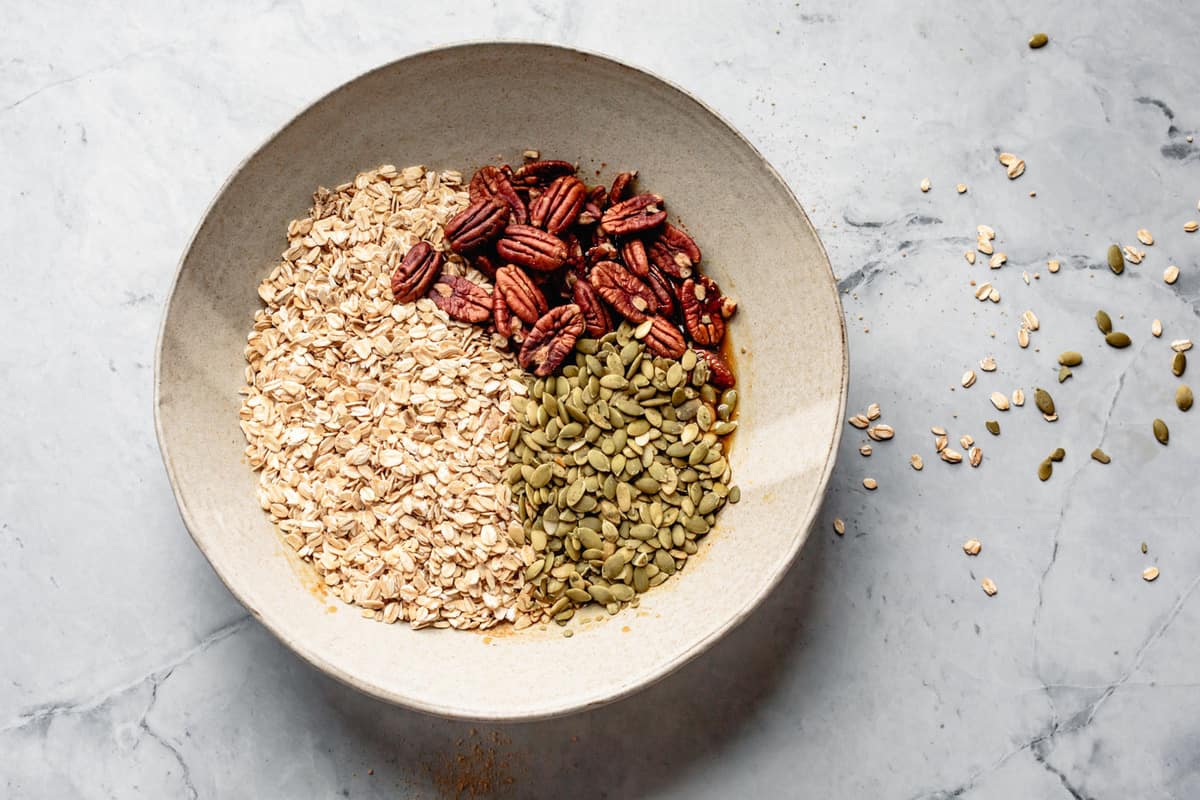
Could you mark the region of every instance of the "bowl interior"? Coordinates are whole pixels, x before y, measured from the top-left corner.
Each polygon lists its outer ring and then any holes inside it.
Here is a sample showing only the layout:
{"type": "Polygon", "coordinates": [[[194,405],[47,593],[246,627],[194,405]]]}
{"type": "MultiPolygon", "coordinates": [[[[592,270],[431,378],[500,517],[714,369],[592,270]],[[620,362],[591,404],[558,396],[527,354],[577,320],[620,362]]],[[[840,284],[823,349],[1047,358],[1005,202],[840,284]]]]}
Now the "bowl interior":
{"type": "Polygon", "coordinates": [[[847,363],[840,305],[826,256],[807,218],[781,180],[746,141],[698,102],[657,78],[597,56],[547,46],[485,43],[434,51],[395,62],[348,83],[303,112],[243,165],[218,195],[184,257],[164,320],[158,363],[157,423],[165,461],[188,529],[227,585],[258,618],[299,654],[334,676],[387,700],[446,715],[485,719],[532,718],[562,713],[620,697],[676,668],[742,619],[773,586],[797,552],[815,515],[834,459],[845,397],[847,363]],[[729,331],[736,349],[742,420],[730,460],[743,500],[726,508],[700,554],[681,575],[644,596],[640,608],[576,627],[575,637],[566,640],[558,629],[476,634],[383,626],[322,595],[314,574],[283,545],[254,497],[256,478],[240,458],[244,443],[237,421],[245,339],[259,302],[255,288],[279,259],[287,221],[306,214],[314,187],[335,185],[381,163],[472,171],[484,163],[517,162],[525,148],[580,163],[584,179],[610,181],[617,170],[638,168],[642,187],[665,196],[672,219],[682,219],[703,250],[705,268],[742,306],[729,331]]]}

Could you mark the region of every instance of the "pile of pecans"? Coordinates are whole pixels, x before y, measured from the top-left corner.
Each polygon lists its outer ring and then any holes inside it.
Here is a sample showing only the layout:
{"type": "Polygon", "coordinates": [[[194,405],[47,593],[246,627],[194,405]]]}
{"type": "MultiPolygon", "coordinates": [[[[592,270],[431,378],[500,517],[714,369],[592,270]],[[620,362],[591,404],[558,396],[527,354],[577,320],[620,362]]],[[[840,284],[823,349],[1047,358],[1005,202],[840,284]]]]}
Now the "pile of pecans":
{"type": "Polygon", "coordinates": [[[728,319],[736,312],[737,302],[723,294],[717,284],[700,272],[701,250],[686,232],[667,222],[663,197],[649,193],[635,193],[636,172],[619,173],[610,188],[586,185],[572,163],[559,160],[532,160],[517,168],[486,166],[476,171],[469,184],[470,205],[449,221],[444,230],[451,249],[495,282],[493,291],[453,274],[440,274],[442,255],[425,243],[414,246],[395,270],[391,285],[397,302],[409,302],[426,295],[453,319],[490,325],[516,347],[520,365],[539,377],[550,376],[567,359],[580,335],[598,338],[614,330],[620,320],[647,327],[642,339],[654,357],[680,359],[689,346],[710,365],[715,382],[733,383],[733,371],[719,352],[728,319]]]}

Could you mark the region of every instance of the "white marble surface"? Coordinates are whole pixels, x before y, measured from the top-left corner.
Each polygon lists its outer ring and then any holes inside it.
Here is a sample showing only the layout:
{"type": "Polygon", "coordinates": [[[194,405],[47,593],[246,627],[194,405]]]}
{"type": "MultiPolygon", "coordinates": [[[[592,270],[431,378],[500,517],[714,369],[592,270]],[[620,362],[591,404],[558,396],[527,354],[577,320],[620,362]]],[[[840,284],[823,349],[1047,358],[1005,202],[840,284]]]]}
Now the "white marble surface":
{"type": "Polygon", "coordinates": [[[0,565],[8,588],[0,612],[0,795],[7,797],[565,797],[1190,798],[1200,796],[1200,644],[1197,421],[1174,410],[1167,338],[1200,335],[1200,236],[1181,232],[1200,198],[1200,108],[1194,7],[1169,0],[1051,9],[1037,3],[729,3],[702,13],[691,3],[552,3],[263,3],[7,4],[0,32],[0,258],[6,290],[0,300],[3,462],[0,466],[0,565]],[[848,429],[824,516],[785,585],[742,629],[669,680],[619,705],[533,726],[469,726],[383,706],[314,672],[250,620],[214,576],[182,527],[160,463],[150,416],[155,331],[176,260],[211,196],[240,159],[303,105],[368,68],[444,42],[517,37],[582,46],[646,67],[690,89],[741,128],[785,175],[813,217],[845,288],[852,354],[851,407],[879,401],[898,436],[863,460],[848,429]],[[1053,354],[1068,347],[1083,350],[1087,362],[1056,394],[1064,419],[1048,426],[1028,407],[997,415],[986,393],[1054,381],[1053,354]],[[979,221],[995,226],[1010,263],[992,277],[1004,293],[1000,305],[976,303],[966,282],[989,271],[962,261],[979,221]],[[927,430],[934,422],[980,438],[987,454],[980,470],[937,462],[927,430]],[[1117,280],[1100,266],[1106,244],[1145,226],[1159,237],[1145,262],[1117,280]],[[1125,352],[1105,349],[1089,318],[1102,304],[1136,340],[1125,352]],[[971,389],[952,391],[965,367],[991,352],[1001,367],[971,389]],[[1028,306],[1043,320],[1033,350],[1016,348],[1017,316],[1028,306]],[[1034,480],[1036,461],[1057,444],[1070,453],[1050,483],[1034,480]],[[1009,183],[994,160],[999,148],[1025,156],[1027,175],[1009,183]],[[1148,426],[1155,415],[1172,423],[1171,447],[1154,444],[1148,426]],[[1033,53],[1023,43],[1035,29],[1051,33],[1052,45],[1033,53]],[[970,535],[984,540],[983,555],[969,561],[958,547],[970,535]],[[1103,468],[1085,457],[1101,441],[1114,462],[1103,468]],[[1159,279],[1169,262],[1184,270],[1174,288],[1159,279]],[[978,587],[985,574],[1001,587],[991,600],[978,587]],[[992,416],[1005,426],[998,440],[981,427],[992,416]],[[1163,341],[1148,336],[1153,316],[1167,326],[1163,341]],[[848,520],[844,539],[829,531],[834,515],[848,520]],[[1163,570],[1153,585],[1139,579],[1149,563],[1163,570]],[[923,473],[906,466],[912,451],[926,455],[923,473]],[[1031,287],[1020,282],[1021,269],[1043,273],[1031,287]],[[1050,256],[1065,263],[1057,276],[1042,268],[1050,256]],[[874,494],[859,485],[868,473],[881,482],[874,494]]]}

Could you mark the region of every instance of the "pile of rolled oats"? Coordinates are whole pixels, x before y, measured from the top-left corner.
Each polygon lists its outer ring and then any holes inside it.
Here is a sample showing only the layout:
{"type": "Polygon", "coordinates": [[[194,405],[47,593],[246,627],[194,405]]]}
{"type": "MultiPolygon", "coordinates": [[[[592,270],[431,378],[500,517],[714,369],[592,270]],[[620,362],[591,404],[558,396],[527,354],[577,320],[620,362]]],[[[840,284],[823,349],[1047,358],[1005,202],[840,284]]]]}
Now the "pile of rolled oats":
{"type": "MultiPolygon", "coordinates": [[[[512,543],[523,539],[508,485],[503,479],[509,448],[504,436],[512,396],[527,392],[514,356],[494,344],[493,335],[478,326],[452,320],[429,299],[394,304],[389,279],[408,250],[421,240],[446,251],[442,226],[469,202],[458,173],[382,166],[332,190],[317,190],[310,216],[288,225],[289,248],[258,292],[267,307],[257,312],[245,351],[248,366],[240,416],[249,464],[259,473],[258,498],[288,544],[316,568],[333,594],[362,608],[363,615],[390,623],[403,619],[415,627],[487,628],[506,620],[525,625],[542,617],[523,579],[532,554],[512,543]]],[[[446,271],[480,284],[485,280],[457,256],[446,252],[446,271]]]]}

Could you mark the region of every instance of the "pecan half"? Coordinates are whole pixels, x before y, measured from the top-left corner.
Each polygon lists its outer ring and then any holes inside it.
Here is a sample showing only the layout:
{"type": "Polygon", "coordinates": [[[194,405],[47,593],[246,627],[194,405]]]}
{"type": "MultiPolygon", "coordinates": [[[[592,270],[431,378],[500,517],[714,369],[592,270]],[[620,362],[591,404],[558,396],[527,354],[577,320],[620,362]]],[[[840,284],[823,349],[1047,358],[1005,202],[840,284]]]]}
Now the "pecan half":
{"type": "Polygon", "coordinates": [[[715,387],[721,389],[729,388],[735,385],[736,379],[731,367],[721,355],[714,351],[697,348],[693,348],[694,352],[706,362],[710,373],[709,382],[715,387]]]}
{"type": "Polygon", "coordinates": [[[512,183],[530,186],[548,183],[556,178],[566,175],[575,175],[576,169],[572,163],[560,160],[540,160],[527,163],[518,168],[512,175],[512,183]]]}
{"type": "Polygon", "coordinates": [[[497,270],[494,294],[502,294],[508,307],[514,315],[522,321],[532,325],[549,310],[545,296],[524,271],[517,266],[509,265],[497,270]]]}
{"type": "Polygon", "coordinates": [[[672,283],[656,267],[651,266],[645,281],[655,296],[658,306],[658,315],[665,317],[672,317],[675,311],[675,298],[672,283]]]}
{"type": "Polygon", "coordinates": [[[655,355],[666,358],[677,359],[683,355],[687,348],[684,338],[680,330],[668,320],[661,317],[654,317],[650,328],[643,340],[645,346],[655,355]]]}
{"type": "Polygon", "coordinates": [[[695,267],[701,260],[701,253],[693,239],[681,230],[667,223],[663,227],[657,238],[649,245],[649,259],[666,274],[679,279],[691,277],[695,267]]]}
{"type": "Polygon", "coordinates": [[[718,291],[714,299],[710,298],[704,281],[698,282],[689,278],[684,281],[679,293],[679,300],[685,327],[693,340],[700,345],[713,346],[719,344],[725,333],[725,322],[719,311],[720,296],[718,291]]]}
{"type": "Polygon", "coordinates": [[[663,208],[663,197],[653,194],[641,194],[611,206],[604,213],[601,220],[601,229],[609,235],[620,236],[630,235],[653,228],[661,224],[666,219],[666,212],[663,208]]]}
{"type": "Polygon", "coordinates": [[[633,185],[637,175],[636,171],[624,172],[617,175],[608,194],[608,201],[610,205],[619,203],[629,198],[632,194],[633,185]]]}
{"type": "Polygon", "coordinates": [[[637,238],[631,238],[622,243],[621,254],[626,266],[637,275],[645,278],[649,273],[650,265],[644,241],[637,238]]]}
{"type": "Polygon", "coordinates": [[[442,253],[434,250],[428,242],[420,241],[410,249],[396,268],[391,279],[391,288],[396,302],[405,303],[413,301],[424,295],[440,272],[443,258],[442,253]]]}
{"type": "Polygon", "coordinates": [[[610,261],[601,261],[592,268],[589,279],[597,292],[625,318],[636,323],[644,321],[657,311],[657,302],[653,292],[642,280],[616,262],[610,261]]]}
{"type": "Polygon", "coordinates": [[[527,225],[510,225],[503,229],[503,234],[497,244],[497,252],[506,261],[526,268],[544,272],[555,270],[565,262],[568,256],[567,246],[560,238],[543,230],[527,225]]]}
{"type": "Polygon", "coordinates": [[[529,332],[518,355],[518,362],[525,369],[533,368],[534,375],[541,377],[549,376],[572,351],[579,336],[585,329],[584,317],[580,307],[574,304],[568,304],[552,309],[538,321],[529,332]]]}
{"type": "Polygon", "coordinates": [[[521,340],[523,328],[521,320],[513,316],[502,292],[493,290],[492,301],[493,320],[497,333],[511,339],[518,344],[521,340]]]}
{"type": "Polygon", "coordinates": [[[588,202],[593,203],[602,210],[607,205],[608,191],[603,185],[597,185],[589,188],[587,198],[588,202]]]}
{"type": "Polygon", "coordinates": [[[510,221],[523,225],[527,220],[527,211],[524,203],[516,192],[506,172],[494,166],[484,166],[478,170],[472,178],[468,186],[470,199],[473,203],[484,199],[495,198],[502,200],[510,206],[510,221]]]}
{"type": "Polygon", "coordinates": [[[505,228],[511,214],[509,204],[497,198],[487,198],[473,203],[453,218],[446,225],[444,231],[452,250],[457,253],[464,253],[479,249],[494,239],[505,228]]]}
{"type": "Polygon", "coordinates": [[[613,323],[610,314],[593,286],[586,279],[577,279],[573,287],[573,297],[575,304],[579,306],[584,317],[586,330],[589,336],[599,338],[613,329],[613,323]]]}
{"type": "Polygon", "coordinates": [[[465,278],[449,274],[444,272],[432,286],[428,293],[429,298],[452,318],[471,323],[481,323],[492,317],[492,299],[487,290],[465,278]]]}
{"type": "Polygon", "coordinates": [[[531,225],[543,228],[551,234],[558,235],[574,224],[579,217],[586,198],[586,188],[583,182],[572,175],[565,175],[554,180],[529,208],[529,221],[531,225]]]}

